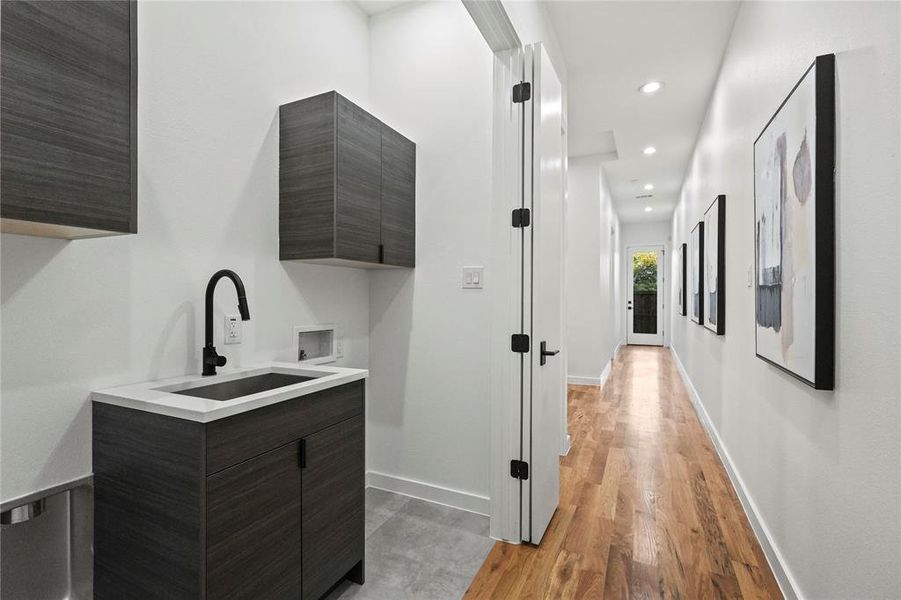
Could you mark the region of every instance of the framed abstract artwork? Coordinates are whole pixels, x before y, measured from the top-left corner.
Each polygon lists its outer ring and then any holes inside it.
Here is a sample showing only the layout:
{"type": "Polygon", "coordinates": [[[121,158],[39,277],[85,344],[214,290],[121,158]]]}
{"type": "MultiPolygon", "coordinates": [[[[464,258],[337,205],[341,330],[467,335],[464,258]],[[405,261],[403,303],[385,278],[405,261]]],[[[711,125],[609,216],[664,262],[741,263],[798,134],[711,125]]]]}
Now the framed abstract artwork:
{"type": "Polygon", "coordinates": [[[725,278],[725,213],[726,209],[725,200],[725,195],[718,195],[705,212],[703,220],[704,251],[703,256],[704,261],[703,276],[703,304],[704,326],[719,335],[725,335],[725,313],[726,301],[725,278]]]}
{"type": "Polygon", "coordinates": [[[677,275],[676,279],[677,291],[677,298],[678,314],[682,316],[687,316],[687,305],[686,298],[687,288],[686,284],[687,260],[687,243],[681,243],[677,257],[677,275]]]}
{"type": "Polygon", "coordinates": [[[755,256],[755,320],[757,356],[817,389],[834,389],[835,324],[835,215],[834,192],[835,149],[835,55],[818,56],[764,128],[754,144],[755,256]]]}
{"type": "Polygon", "coordinates": [[[690,290],[691,320],[699,324],[703,324],[704,317],[703,310],[703,296],[704,290],[703,286],[704,248],[704,222],[699,222],[692,230],[690,240],[691,244],[690,253],[690,263],[691,283],[690,290]]]}

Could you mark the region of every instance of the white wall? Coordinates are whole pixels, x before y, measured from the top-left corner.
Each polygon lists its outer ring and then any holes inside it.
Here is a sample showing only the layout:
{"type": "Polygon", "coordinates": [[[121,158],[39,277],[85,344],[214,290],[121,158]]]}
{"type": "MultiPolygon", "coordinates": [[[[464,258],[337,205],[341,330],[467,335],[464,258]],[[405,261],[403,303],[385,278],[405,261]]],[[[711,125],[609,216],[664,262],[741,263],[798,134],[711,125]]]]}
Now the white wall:
{"type": "Polygon", "coordinates": [[[726,335],[720,338],[682,316],[674,316],[673,344],[724,447],[776,555],[780,555],[797,592],[809,598],[896,598],[901,592],[901,315],[898,307],[901,211],[899,201],[899,29],[899,3],[818,2],[804,3],[747,2],[742,5],[673,220],[673,243],[687,242],[690,229],[716,194],[727,195],[726,260],[727,309],[726,335]],[[754,357],[754,294],[746,279],[754,260],[752,148],[756,136],[817,54],[836,52],[837,105],[836,238],[837,259],[836,392],[816,391],[754,357]]]}
{"type": "Polygon", "coordinates": [[[371,18],[371,108],[379,117],[417,143],[417,245],[416,270],[373,272],[371,284],[371,371],[367,423],[369,483],[487,513],[489,477],[489,367],[491,267],[488,263],[491,170],[492,53],[460,2],[427,2],[406,4],[371,18]],[[485,265],[485,290],[461,290],[461,267],[485,265]]]}
{"type": "MultiPolygon", "coordinates": [[[[335,88],[354,100],[366,102],[369,82],[367,17],[352,3],[220,2],[143,2],[139,4],[139,231],[138,235],[69,242],[9,235],[2,235],[2,385],[2,499],[8,499],[91,472],[90,391],[101,387],[198,372],[203,338],[203,292],[209,276],[220,267],[234,268],[247,285],[252,320],[244,325],[244,343],[239,346],[216,345],[229,359],[229,368],[274,358],[289,358],[292,325],[335,322],[346,335],[346,365],[368,366],[369,276],[364,271],[278,262],[278,143],[277,112],[279,104],[335,88]]],[[[217,295],[216,336],[221,339],[222,309],[234,312],[235,294],[224,281],[217,295]]]]}
{"type": "Polygon", "coordinates": [[[529,44],[540,42],[544,45],[550,59],[563,86],[564,108],[566,105],[566,95],[568,76],[567,67],[563,53],[559,45],[556,34],[547,12],[544,2],[525,0],[504,0],[502,3],[522,43],[529,44]]]}
{"type": "MultiPolygon", "coordinates": [[[[622,281],[628,285],[632,278],[628,249],[630,246],[653,245],[664,245],[665,256],[663,262],[664,276],[665,282],[663,287],[664,299],[663,323],[664,339],[664,345],[669,345],[671,338],[671,313],[670,308],[671,298],[672,264],[673,246],[671,242],[672,234],[670,221],[631,222],[622,224],[621,247],[622,257],[620,263],[622,281]]],[[[622,292],[623,296],[623,307],[619,316],[624,333],[627,329],[627,314],[625,308],[625,298],[628,288],[624,288],[622,292]]]]}
{"type": "Polygon", "coordinates": [[[618,239],[620,227],[599,158],[590,156],[569,159],[568,186],[566,206],[566,289],[567,373],[569,384],[599,384],[604,370],[621,339],[619,319],[619,293],[616,267],[619,255],[618,239]]]}

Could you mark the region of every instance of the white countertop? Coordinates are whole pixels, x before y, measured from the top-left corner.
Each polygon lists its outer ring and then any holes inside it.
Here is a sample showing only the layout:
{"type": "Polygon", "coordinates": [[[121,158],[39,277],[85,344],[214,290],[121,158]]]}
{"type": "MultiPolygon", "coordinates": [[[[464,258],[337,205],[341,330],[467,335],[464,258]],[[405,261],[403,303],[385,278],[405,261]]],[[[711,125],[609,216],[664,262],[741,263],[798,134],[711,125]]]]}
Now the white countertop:
{"type": "Polygon", "coordinates": [[[307,366],[294,363],[272,363],[266,365],[226,372],[213,376],[194,375],[116,387],[92,392],[92,401],[105,403],[198,422],[208,422],[248,411],[366,378],[368,370],[325,366],[307,366]],[[276,373],[314,377],[306,381],[225,401],[213,400],[174,393],[182,390],[209,385],[266,373],[276,373]]]}

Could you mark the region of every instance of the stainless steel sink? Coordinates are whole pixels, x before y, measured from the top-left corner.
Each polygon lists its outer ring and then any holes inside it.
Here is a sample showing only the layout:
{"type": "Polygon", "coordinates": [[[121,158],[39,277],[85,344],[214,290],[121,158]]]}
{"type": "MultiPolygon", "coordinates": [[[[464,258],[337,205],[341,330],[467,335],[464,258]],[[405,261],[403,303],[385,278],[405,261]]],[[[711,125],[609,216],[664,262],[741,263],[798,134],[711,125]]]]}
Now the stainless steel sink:
{"type": "Polygon", "coordinates": [[[219,401],[226,401],[315,379],[317,376],[307,376],[270,372],[231,380],[174,391],[172,393],[219,401]]]}

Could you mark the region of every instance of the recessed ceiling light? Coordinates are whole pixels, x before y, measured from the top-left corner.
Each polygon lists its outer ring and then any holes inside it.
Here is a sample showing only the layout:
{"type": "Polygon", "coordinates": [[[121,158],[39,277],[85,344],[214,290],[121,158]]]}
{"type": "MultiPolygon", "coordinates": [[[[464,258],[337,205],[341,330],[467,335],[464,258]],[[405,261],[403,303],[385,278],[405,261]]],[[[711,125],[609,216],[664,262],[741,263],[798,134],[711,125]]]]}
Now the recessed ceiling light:
{"type": "Polygon", "coordinates": [[[649,191],[654,189],[654,185],[652,183],[648,183],[644,185],[644,190],[649,191]]]}
{"type": "Polygon", "coordinates": [[[647,146],[642,152],[646,155],[652,155],[656,153],[656,148],[652,146],[647,146]]]}
{"type": "Polygon", "coordinates": [[[648,206],[643,210],[646,212],[650,212],[654,209],[652,207],[648,206]]]}
{"type": "Polygon", "coordinates": [[[663,86],[663,82],[657,81],[651,81],[646,83],[639,88],[639,91],[645,94],[653,94],[659,91],[663,86]]]}

